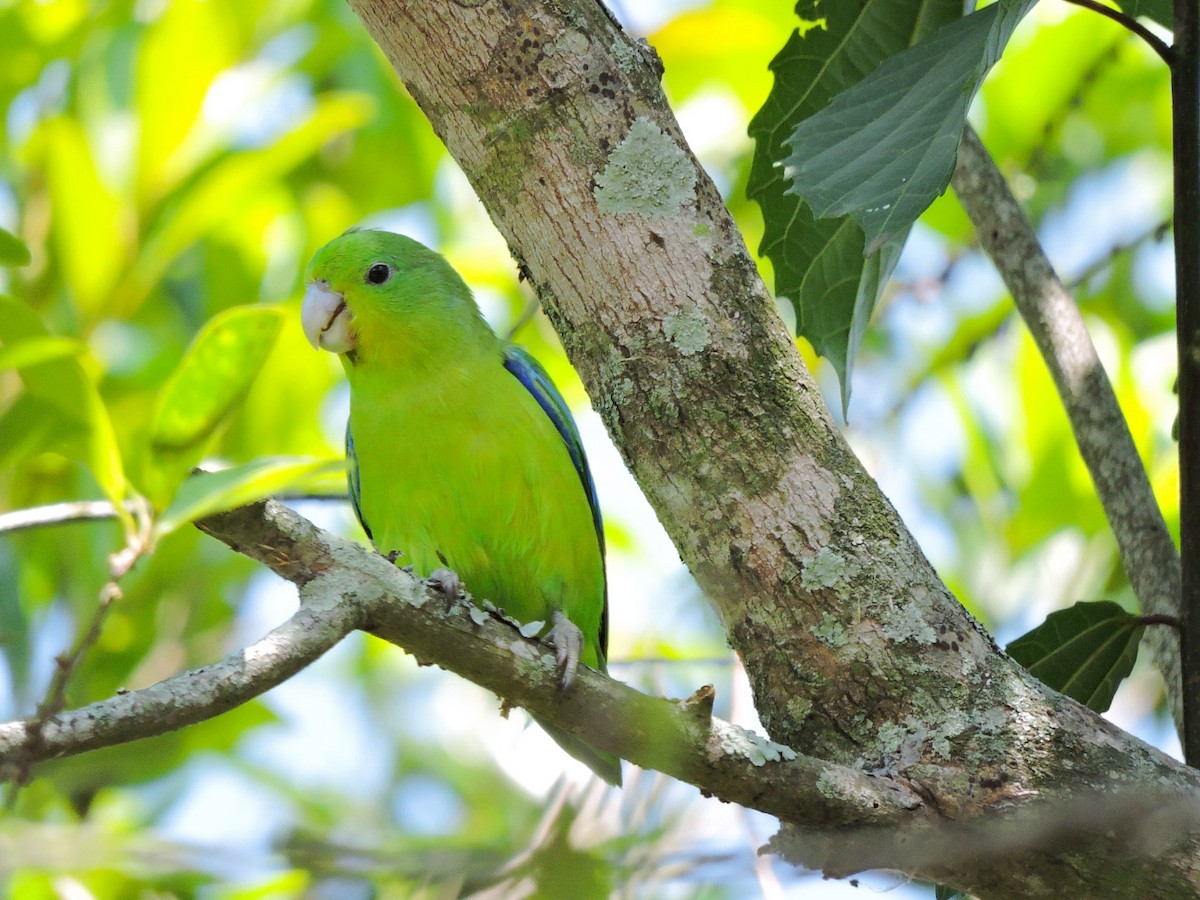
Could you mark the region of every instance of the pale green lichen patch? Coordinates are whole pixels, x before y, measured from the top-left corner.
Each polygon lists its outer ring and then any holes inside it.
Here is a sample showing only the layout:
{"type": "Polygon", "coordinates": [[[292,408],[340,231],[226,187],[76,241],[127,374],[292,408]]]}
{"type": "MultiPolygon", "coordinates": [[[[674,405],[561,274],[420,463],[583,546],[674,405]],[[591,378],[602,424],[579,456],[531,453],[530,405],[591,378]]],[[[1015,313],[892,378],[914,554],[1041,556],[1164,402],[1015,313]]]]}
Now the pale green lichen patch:
{"type": "Polygon", "coordinates": [[[772,741],[765,737],[736,726],[728,726],[719,734],[719,742],[722,750],[728,754],[742,756],[756,766],[761,766],[770,761],[792,760],[796,759],[796,752],[789,747],[772,741]]]}
{"type": "Polygon", "coordinates": [[[952,740],[963,734],[972,724],[970,716],[963,712],[950,709],[939,710],[937,722],[930,723],[913,716],[906,717],[903,723],[885,723],[877,729],[876,738],[879,756],[885,763],[885,768],[891,771],[901,771],[917,762],[922,755],[924,748],[928,747],[934,756],[944,759],[950,759],[953,752],[952,740]]]}
{"type": "Polygon", "coordinates": [[[681,313],[672,313],[666,316],[663,323],[664,334],[676,347],[682,355],[688,356],[701,352],[709,345],[710,336],[708,320],[697,311],[691,310],[681,313]]]}
{"type": "Polygon", "coordinates": [[[805,562],[800,584],[807,590],[838,588],[844,587],[857,570],[857,566],[848,562],[845,557],[828,547],[822,547],[814,556],[805,562]]]}
{"type": "Polygon", "coordinates": [[[812,709],[812,700],[806,697],[796,696],[788,699],[786,705],[787,712],[789,716],[796,725],[802,724],[806,720],[812,709]]]}
{"type": "Polygon", "coordinates": [[[839,621],[827,611],[823,615],[820,623],[810,627],[809,631],[823,643],[831,647],[839,647],[844,645],[847,641],[845,630],[839,621]]]}
{"type": "Polygon", "coordinates": [[[881,629],[888,638],[895,641],[915,640],[922,643],[933,644],[938,638],[933,628],[923,617],[924,607],[901,602],[892,604],[890,611],[882,617],[881,629]]]}
{"type": "Polygon", "coordinates": [[[639,214],[647,216],[668,216],[677,214],[683,206],[695,200],[696,172],[680,145],[649,119],[640,116],[634,123],[625,139],[613,150],[603,171],[597,175],[594,193],[600,212],[607,214],[639,214]]]}

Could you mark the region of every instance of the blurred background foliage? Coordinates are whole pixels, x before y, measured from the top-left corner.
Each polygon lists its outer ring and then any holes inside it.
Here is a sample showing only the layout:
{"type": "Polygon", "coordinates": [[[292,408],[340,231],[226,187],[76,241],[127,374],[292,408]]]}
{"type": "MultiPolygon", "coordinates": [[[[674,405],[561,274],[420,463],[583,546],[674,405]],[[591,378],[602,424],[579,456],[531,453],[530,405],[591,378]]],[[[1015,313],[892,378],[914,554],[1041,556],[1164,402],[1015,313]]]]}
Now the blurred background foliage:
{"type": "MultiPolygon", "coordinates": [[[[204,323],[233,306],[283,310],[275,342],[264,332],[245,353],[264,357],[256,379],[202,447],[207,460],[239,465],[271,457],[338,457],[347,399],[336,360],[308,348],[298,328],[300,273],[315,248],[357,222],[404,231],[441,249],[472,285],[497,331],[511,330],[543,360],[577,411],[596,472],[609,535],[614,675],[651,691],[679,695],[716,683],[719,714],[753,726],[752,702],[718,624],[627,476],[549,328],[462,175],[342,0],[0,0],[0,224],[32,250],[29,266],[0,270],[0,290],[34,313],[49,333],[79,342],[64,352],[98,391],[125,471],[143,492],[165,385],[204,323]]],[[[693,790],[629,768],[623,792],[604,790],[516,714],[501,720],[493,696],[360,636],[258,702],[178,733],[39,767],[0,817],[0,891],[20,898],[500,896],[834,896],[852,891],[756,857],[774,821],[702,799],[693,790]]],[[[943,196],[919,222],[859,357],[847,434],[952,589],[1004,641],[1075,600],[1133,601],[1106,525],[1047,374],[952,195],[943,196]]],[[[1176,530],[1168,78],[1158,58],[1111,22],[1063,3],[1043,3],[1023,25],[977,101],[971,117],[1033,216],[1052,258],[1075,288],[1172,528],[1176,530]]],[[[145,685],[245,646],[293,610],[292,590],[189,526],[167,533],[127,577],[101,637],[67,687],[72,707],[145,685]]],[[[689,139],[755,250],[763,227],[744,191],[752,149],[745,126],[771,89],[767,64],[796,26],[790,3],[679,1],[616,5],[616,13],[660,51],[667,90],[689,139]]],[[[123,526],[104,520],[0,533],[0,720],[29,716],[46,693],[55,657],[93,613],[123,526]]],[[[48,448],[46,400],[13,369],[0,368],[0,510],[16,510],[113,492],[95,466],[48,448]]],[[[1155,674],[1142,665],[1122,688],[1109,717],[1177,754],[1155,674]]],[[[298,507],[323,525],[361,536],[342,502],[303,500],[298,507]]],[[[838,411],[838,387],[829,367],[800,346],[838,411]]],[[[928,888],[878,878],[897,895],[928,896],[928,888]]]]}

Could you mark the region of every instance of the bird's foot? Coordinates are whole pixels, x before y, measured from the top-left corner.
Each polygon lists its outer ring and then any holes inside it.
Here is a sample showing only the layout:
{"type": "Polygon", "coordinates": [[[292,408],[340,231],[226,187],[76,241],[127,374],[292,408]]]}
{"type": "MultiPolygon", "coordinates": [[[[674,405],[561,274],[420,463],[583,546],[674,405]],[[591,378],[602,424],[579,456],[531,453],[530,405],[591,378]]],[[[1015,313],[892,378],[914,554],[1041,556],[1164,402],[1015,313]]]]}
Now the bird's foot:
{"type": "Polygon", "coordinates": [[[457,573],[448,568],[438,568],[430,574],[427,580],[427,584],[446,596],[453,598],[458,597],[462,589],[462,583],[457,573]]]}
{"type": "Polygon", "coordinates": [[[558,609],[552,612],[552,626],[548,636],[556,651],[556,661],[560,679],[560,691],[565,692],[575,677],[583,650],[584,638],[581,630],[558,609]]]}

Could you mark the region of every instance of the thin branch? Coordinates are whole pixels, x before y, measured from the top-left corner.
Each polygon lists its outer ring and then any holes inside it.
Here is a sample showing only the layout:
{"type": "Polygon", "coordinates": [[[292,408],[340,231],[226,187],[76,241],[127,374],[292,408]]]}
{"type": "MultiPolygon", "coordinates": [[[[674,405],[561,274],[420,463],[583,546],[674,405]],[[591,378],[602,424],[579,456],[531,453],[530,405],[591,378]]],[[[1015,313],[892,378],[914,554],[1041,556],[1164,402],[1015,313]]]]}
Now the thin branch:
{"type": "Polygon", "coordinates": [[[1171,228],[1172,222],[1169,218],[1160,222],[1128,241],[1113,244],[1105,254],[1090,264],[1065,283],[1068,289],[1074,289],[1084,284],[1113,264],[1118,257],[1149,242],[1161,242],[1171,228]]]}
{"type": "Polygon", "coordinates": [[[1115,9],[1103,5],[1095,0],[1066,0],[1066,2],[1086,8],[1110,19],[1142,38],[1163,60],[1169,66],[1173,65],[1175,57],[1175,51],[1151,31],[1133,18],[1115,9]]]}
{"type": "MultiPolygon", "coordinates": [[[[110,520],[117,518],[116,507],[108,500],[85,500],[81,501],[71,501],[21,509],[0,513],[0,535],[46,527],[54,527],[81,522],[110,520]]],[[[281,502],[334,501],[347,501],[347,494],[307,493],[286,493],[275,496],[281,502]]],[[[123,504],[125,510],[132,513],[136,511],[137,501],[129,500],[123,504]]]]}
{"type": "MultiPolygon", "coordinates": [[[[962,140],[952,186],[976,228],[981,243],[1004,280],[1049,369],[1117,543],[1124,568],[1142,609],[1147,615],[1178,617],[1181,562],[1159,509],[1148,478],[1117,400],[1075,303],[1047,259],[1034,230],[978,136],[969,126],[962,140]]],[[[1169,702],[1177,726],[1182,730],[1183,704],[1178,635],[1172,629],[1148,629],[1146,639],[1166,683],[1169,702]]]]}
{"type": "MultiPolygon", "coordinates": [[[[116,509],[110,501],[72,501],[52,504],[0,513],[0,534],[30,529],[88,521],[106,520],[116,518],[116,509]]],[[[132,500],[125,505],[129,512],[133,511],[132,500]]]]}

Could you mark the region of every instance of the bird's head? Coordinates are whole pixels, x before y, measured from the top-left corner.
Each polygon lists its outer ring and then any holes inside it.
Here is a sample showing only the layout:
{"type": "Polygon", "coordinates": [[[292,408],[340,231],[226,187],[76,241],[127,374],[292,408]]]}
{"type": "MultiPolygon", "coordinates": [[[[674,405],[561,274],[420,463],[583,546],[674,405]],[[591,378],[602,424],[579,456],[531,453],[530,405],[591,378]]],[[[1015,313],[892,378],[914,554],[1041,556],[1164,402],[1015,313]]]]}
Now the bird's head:
{"type": "Polygon", "coordinates": [[[442,256],[413,239],[391,232],[352,229],[322,247],[311,260],[305,275],[306,288],[301,311],[302,326],[307,339],[316,348],[358,357],[376,358],[410,354],[425,344],[447,343],[473,334],[483,324],[466,284],[442,256]]]}

